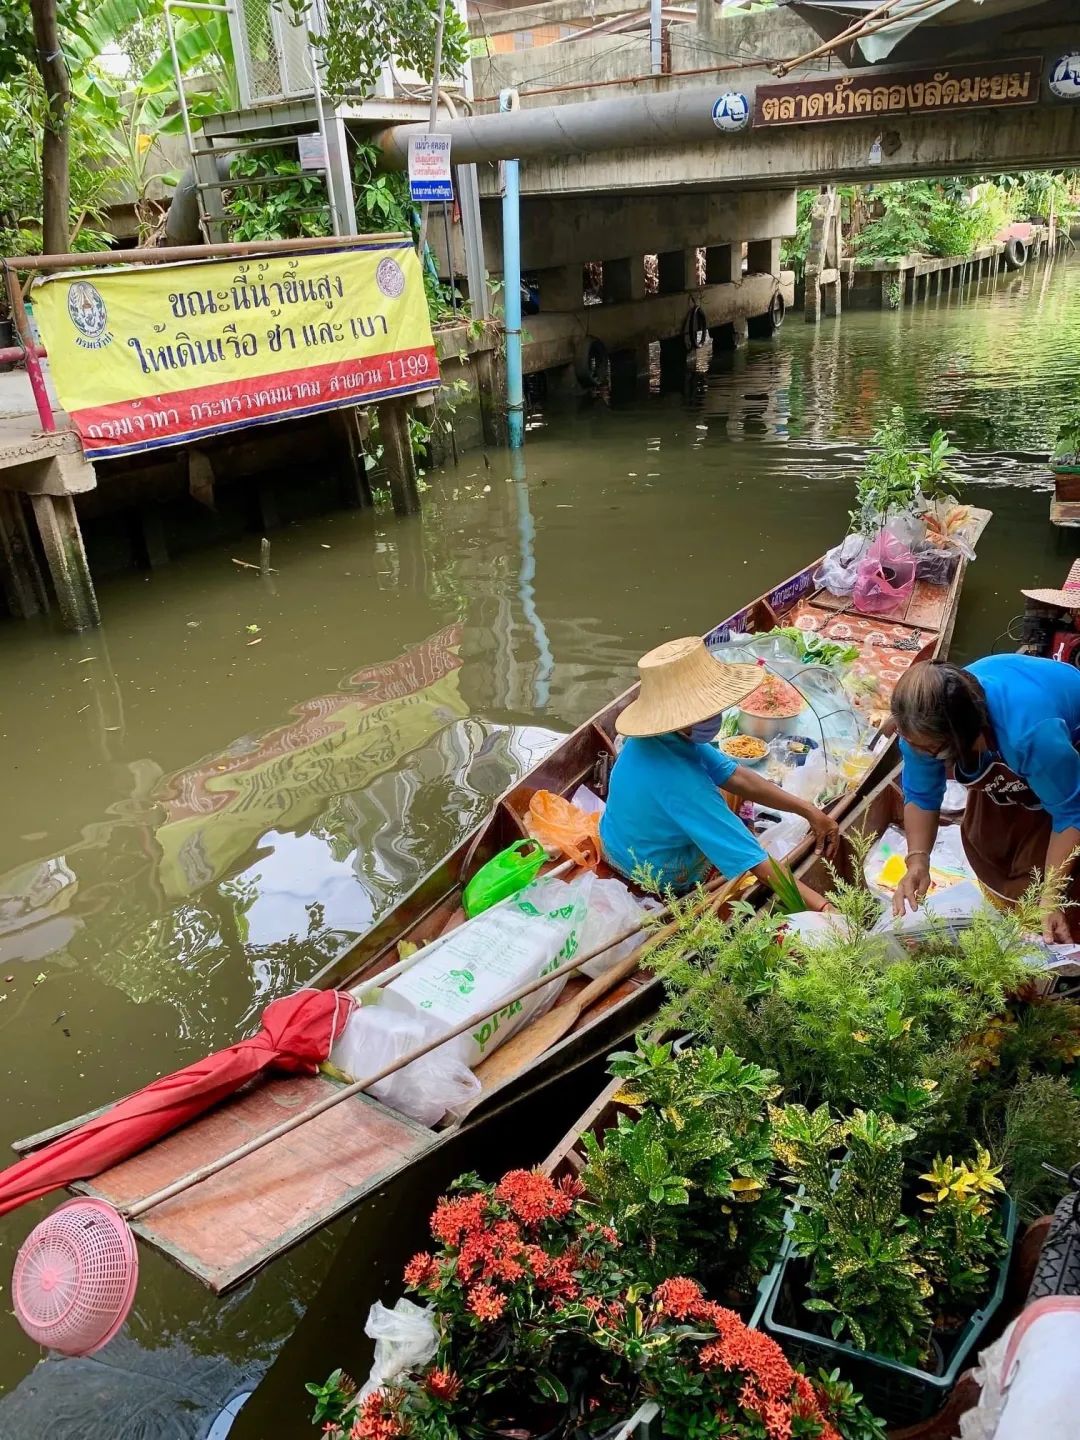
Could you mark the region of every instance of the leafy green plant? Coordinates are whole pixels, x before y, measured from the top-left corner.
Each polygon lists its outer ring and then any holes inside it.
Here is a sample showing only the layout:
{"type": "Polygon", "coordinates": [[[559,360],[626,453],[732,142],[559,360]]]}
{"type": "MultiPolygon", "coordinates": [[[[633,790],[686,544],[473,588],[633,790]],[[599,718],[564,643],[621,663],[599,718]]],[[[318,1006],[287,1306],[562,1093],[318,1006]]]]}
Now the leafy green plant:
{"type": "Polygon", "coordinates": [[[869,452],[856,486],[856,507],[849,514],[852,528],[868,536],[876,533],[891,515],[920,512],[930,503],[954,494],[960,484],[951,467],[954,448],[943,430],[936,430],[925,447],[912,430],[901,407],[894,407],[874,432],[869,452]]]}
{"type": "Polygon", "coordinates": [[[225,193],[225,208],[235,221],[231,238],[240,241],[269,240],[317,237],[329,232],[329,217],[325,185],[321,178],[303,170],[298,160],[283,149],[243,152],[232,158],[230,177],[244,183],[225,193]]]}
{"type": "Polygon", "coordinates": [[[863,1106],[915,1127],[930,1147],[990,1136],[985,1106],[1000,1084],[1010,1085],[1035,1051],[1042,1054],[1041,1064],[1064,1064],[1080,1038],[1058,1030],[1064,1019],[1033,1020],[1034,997],[1017,1002],[1025,1024],[1048,1026],[1023,1054],[1006,1052],[1006,1069],[989,1077],[984,1032],[993,1036],[1014,997],[1024,995],[1031,972],[1022,918],[984,910],[956,937],[944,929],[932,931],[913,951],[901,950],[874,929],[881,905],[865,886],[836,877],[829,897],[837,911],[832,927],[809,943],[785,934],[779,920],[738,910],[726,923],[711,915],[678,914],[676,934],[655,955],[667,992],[666,1023],[686,1026],[710,1045],[731,1047],[748,1060],[775,1069],[789,1099],[809,1105],[863,1106]]]}
{"type": "Polygon", "coordinates": [[[972,1161],[954,1163],[951,1156],[937,1156],[929,1171],[918,1177],[930,1187],[918,1197],[924,1204],[920,1255],[932,1285],[937,1306],[948,1315],[955,1308],[971,1310],[987,1291],[990,1259],[1000,1258],[1006,1247],[994,1202],[1004,1186],[1000,1178],[1001,1166],[993,1166],[988,1151],[980,1145],[972,1161]]]}
{"type": "Polygon", "coordinates": [[[990,1126],[1009,1189],[1022,1218],[1032,1220],[1054,1207],[1062,1194],[1062,1181],[1043,1167],[1048,1164],[1066,1172],[1080,1160],[1080,1096],[1063,1075],[1034,1074],[1025,1076],[1008,1087],[1003,1094],[1003,1104],[990,1126]]]}
{"type": "Polygon", "coordinates": [[[914,1138],[914,1131],[882,1115],[858,1110],[848,1119],[836,1120],[824,1106],[812,1112],[801,1106],[789,1106],[775,1115],[776,1150],[787,1171],[785,1179],[798,1193],[791,1220],[794,1251],[811,1265],[808,1284],[812,1297],[803,1301],[806,1310],[827,1316],[833,1339],[850,1338],[858,1347],[916,1364],[926,1350],[933,1319],[928,1305],[933,1290],[919,1255],[919,1236],[901,1209],[905,1146],[914,1138]],[[846,1149],[843,1163],[837,1165],[837,1155],[846,1149]]]}
{"type": "Polygon", "coordinates": [[[1055,460],[1075,459],[1080,453],[1080,406],[1077,406],[1063,418],[1056,435],[1051,458],[1055,460]]]}
{"type": "Polygon", "coordinates": [[[311,1419],[314,1425],[334,1424],[342,1418],[348,1405],[356,1393],[357,1386],[339,1367],[321,1384],[314,1382],[307,1382],[304,1389],[315,1398],[315,1409],[311,1419]]]}
{"type": "Polygon", "coordinates": [[[609,1071],[625,1082],[616,1099],[636,1115],[620,1114],[617,1125],[600,1136],[584,1136],[588,1164],[581,1178],[599,1217],[616,1227],[629,1259],[641,1275],[654,1281],[699,1266],[719,1273],[726,1291],[748,1294],[775,1257],[783,1218],[780,1192],[771,1182],[773,1163],[767,1103],[778,1094],[773,1071],[742,1061],[734,1052],[705,1046],[674,1053],[671,1044],[641,1040],[637,1051],[613,1055],[609,1071]]]}
{"type": "MultiPolygon", "coordinates": [[[[4,160],[0,170],[0,253],[11,255],[41,252],[42,244],[43,182],[40,162],[46,102],[39,75],[27,62],[18,69],[16,81],[9,85],[0,84],[0,133],[4,138],[4,160]]],[[[69,163],[70,176],[69,245],[75,251],[108,249],[111,240],[106,232],[108,200],[120,181],[109,136],[86,109],[76,107],[71,116],[69,163]]]]}

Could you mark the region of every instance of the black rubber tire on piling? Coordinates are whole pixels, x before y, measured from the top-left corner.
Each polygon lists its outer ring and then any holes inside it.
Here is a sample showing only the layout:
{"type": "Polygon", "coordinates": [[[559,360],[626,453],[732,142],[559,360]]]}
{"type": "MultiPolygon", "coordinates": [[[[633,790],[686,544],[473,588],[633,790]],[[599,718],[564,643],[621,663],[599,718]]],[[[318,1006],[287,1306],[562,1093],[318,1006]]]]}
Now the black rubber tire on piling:
{"type": "Polygon", "coordinates": [[[684,320],[683,329],[683,336],[688,354],[701,348],[706,344],[709,337],[709,329],[707,317],[703,309],[697,305],[691,305],[684,320]]]}
{"type": "Polygon", "coordinates": [[[1073,1219],[1074,1196],[1070,1193],[1059,1203],[1055,1211],[1052,1224],[1047,1234],[1027,1296],[1027,1303],[1050,1296],[1065,1295],[1080,1295],[1080,1233],[1073,1219]]]}
{"type": "Polygon", "coordinates": [[[747,323],[748,334],[751,339],[770,339],[783,324],[786,314],[786,303],[779,289],[773,297],[768,310],[762,315],[749,317],[747,323]]]}
{"type": "Polygon", "coordinates": [[[602,341],[595,337],[585,337],[579,344],[574,354],[573,365],[576,379],[585,389],[597,389],[605,383],[608,369],[608,353],[602,341]]]}
{"type": "Polygon", "coordinates": [[[1013,236],[1006,241],[1003,252],[1003,259],[1006,270],[1014,271],[1023,268],[1027,260],[1027,247],[1024,241],[1017,236],[1013,236]]]}

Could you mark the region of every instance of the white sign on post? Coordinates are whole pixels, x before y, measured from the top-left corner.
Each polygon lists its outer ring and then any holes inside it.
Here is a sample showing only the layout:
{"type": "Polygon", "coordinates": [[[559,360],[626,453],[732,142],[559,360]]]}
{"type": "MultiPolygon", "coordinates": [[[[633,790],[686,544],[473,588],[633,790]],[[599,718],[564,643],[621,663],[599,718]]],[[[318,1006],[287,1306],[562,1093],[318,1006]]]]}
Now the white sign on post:
{"type": "Polygon", "coordinates": [[[415,203],[453,201],[453,195],[450,165],[451,138],[444,135],[415,135],[409,138],[408,157],[408,168],[411,200],[415,203]]]}
{"type": "Polygon", "coordinates": [[[324,170],[328,168],[326,151],[321,133],[297,136],[299,160],[302,170],[324,170]]]}

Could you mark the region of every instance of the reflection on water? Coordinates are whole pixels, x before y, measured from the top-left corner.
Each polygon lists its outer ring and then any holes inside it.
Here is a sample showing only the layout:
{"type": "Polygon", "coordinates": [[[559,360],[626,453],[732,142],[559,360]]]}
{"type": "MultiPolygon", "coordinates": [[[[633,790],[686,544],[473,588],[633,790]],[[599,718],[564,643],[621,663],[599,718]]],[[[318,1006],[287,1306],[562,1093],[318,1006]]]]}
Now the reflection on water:
{"type": "MultiPolygon", "coordinates": [[[[568,405],[533,419],[524,479],[499,455],[473,455],[435,483],[417,520],[340,513],[274,534],[272,582],[230,565],[230,552],[208,551],[151,576],[128,576],[101,586],[104,630],[78,639],[25,623],[4,626],[0,725],[7,759],[5,825],[0,833],[0,1039],[7,1064],[4,1141],[80,1112],[234,1039],[270,999],[301,984],[397,901],[484,813],[492,797],[630,680],[637,654],[667,636],[703,630],[834,542],[845,525],[853,475],[876,419],[892,404],[953,432],[972,500],[997,512],[967,586],[953,650],[967,657],[991,645],[1018,610],[1021,585],[1058,584],[1070,557],[1070,536],[1047,525],[1049,476],[1039,460],[1080,381],[1080,266],[1006,280],[967,307],[937,301],[894,315],[850,315],[815,332],[793,320],[774,344],[757,344],[690,378],[686,393],[644,396],[634,406],[568,405]]],[[[0,1319],[0,1435],[19,1438],[43,1434],[42,1414],[54,1415],[56,1440],[123,1434],[200,1436],[230,1396],[256,1384],[329,1268],[345,1225],[317,1238],[221,1303],[155,1256],[145,1256],[138,1307],[120,1342],[92,1361],[33,1367],[37,1356],[7,1315],[0,1319]]],[[[334,1311],[333,1285],[345,1283],[357,1329],[382,1272],[362,1269],[381,1231],[362,1215],[350,1232],[348,1277],[325,1285],[318,1304],[334,1311]]],[[[301,1414],[303,1367],[285,1352],[250,1411],[301,1414]]],[[[42,1201],[0,1221],[0,1271],[48,1203],[42,1201]]],[[[410,1177],[412,1209],[421,1214],[436,1180],[434,1170],[410,1177]]],[[[341,1328],[325,1331],[325,1370],[340,1358],[341,1328]]]]}

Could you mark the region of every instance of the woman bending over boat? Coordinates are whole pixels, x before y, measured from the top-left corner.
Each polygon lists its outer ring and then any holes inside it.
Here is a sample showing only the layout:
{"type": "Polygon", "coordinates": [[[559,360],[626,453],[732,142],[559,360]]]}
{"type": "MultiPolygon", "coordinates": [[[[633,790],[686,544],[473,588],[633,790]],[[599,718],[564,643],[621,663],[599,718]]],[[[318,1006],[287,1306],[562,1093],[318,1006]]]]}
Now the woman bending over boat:
{"type": "MultiPolygon", "coordinates": [[[[897,915],[921,902],[930,884],[929,859],[935,841],[947,776],[951,773],[969,792],[961,829],[966,855],[983,890],[993,902],[1003,905],[1016,901],[1037,877],[1055,876],[1066,882],[1066,900],[1080,902],[1080,880],[1074,856],[1080,841],[1080,672],[1068,664],[1027,655],[994,655],[975,661],[965,669],[944,661],[914,664],[897,682],[890,706],[902,742],[907,871],[893,898],[897,915]]],[[[1055,907],[1044,919],[1044,938],[1050,942],[1080,938],[1080,911],[1055,907]]]]}
{"type": "MultiPolygon", "coordinates": [[[[762,672],[756,665],[726,664],[715,660],[698,637],[670,641],[649,652],[639,661],[640,693],[615,721],[618,732],[627,738],[611,772],[606,808],[599,825],[606,863],[629,879],[636,871],[646,871],[661,890],[686,891],[703,880],[712,866],[729,881],[749,871],[768,885],[774,877],[769,857],[746,825],[734,814],[720,789],[741,799],[805,817],[814,832],[818,852],[831,857],[838,842],[838,825],[825,812],[775,785],[720,752],[712,744],[720,729],[722,711],[739,703],[761,684],[762,672]]],[[[808,908],[824,909],[824,897],[799,884],[808,908]]]]}

